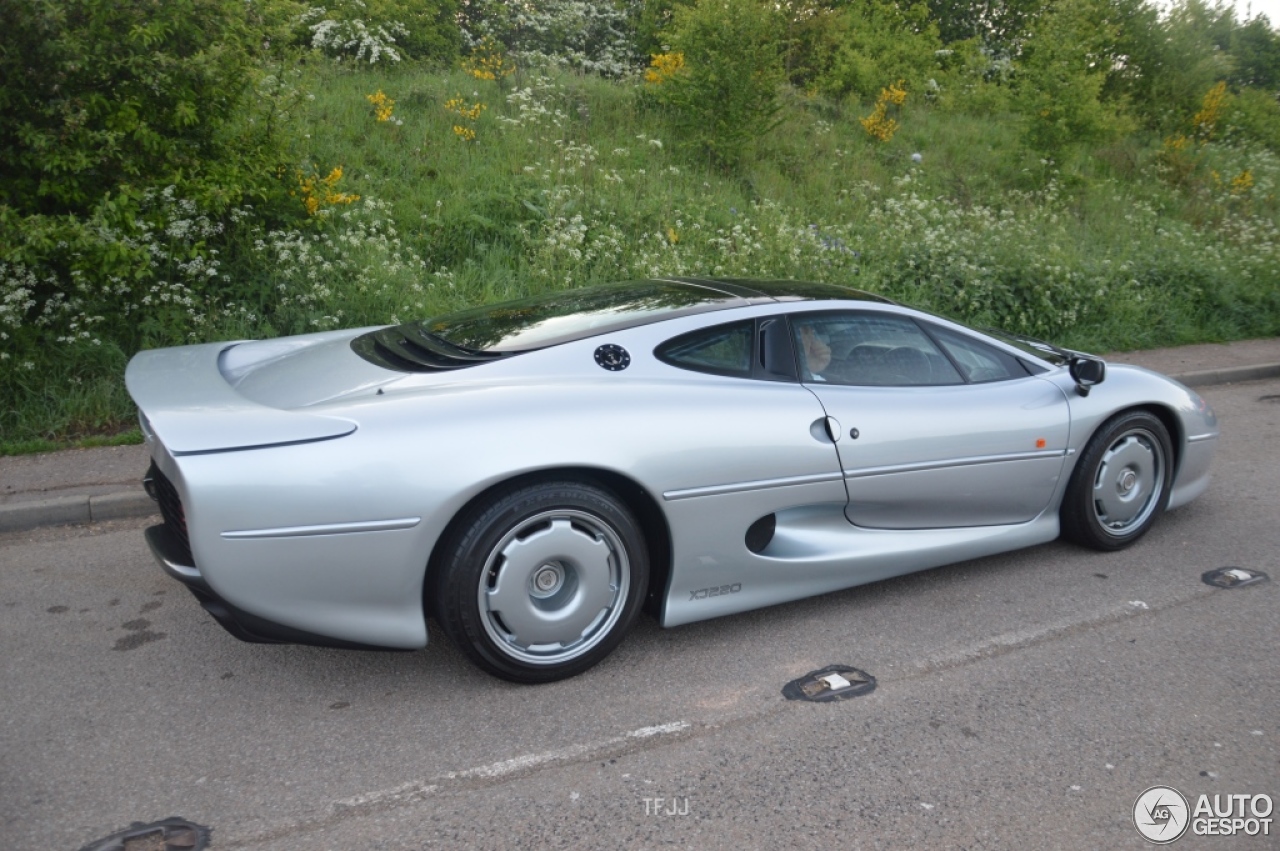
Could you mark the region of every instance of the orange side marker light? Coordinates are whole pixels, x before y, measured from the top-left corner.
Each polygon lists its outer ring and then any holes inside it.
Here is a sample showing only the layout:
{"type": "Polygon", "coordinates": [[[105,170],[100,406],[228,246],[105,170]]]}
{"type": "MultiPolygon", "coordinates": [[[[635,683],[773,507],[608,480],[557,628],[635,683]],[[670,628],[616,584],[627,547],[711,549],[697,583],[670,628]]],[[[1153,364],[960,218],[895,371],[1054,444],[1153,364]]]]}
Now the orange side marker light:
{"type": "Polygon", "coordinates": [[[1036,449],[1042,449],[1046,448],[1047,444],[1046,439],[1042,438],[1037,438],[1035,443],[1036,449]]]}

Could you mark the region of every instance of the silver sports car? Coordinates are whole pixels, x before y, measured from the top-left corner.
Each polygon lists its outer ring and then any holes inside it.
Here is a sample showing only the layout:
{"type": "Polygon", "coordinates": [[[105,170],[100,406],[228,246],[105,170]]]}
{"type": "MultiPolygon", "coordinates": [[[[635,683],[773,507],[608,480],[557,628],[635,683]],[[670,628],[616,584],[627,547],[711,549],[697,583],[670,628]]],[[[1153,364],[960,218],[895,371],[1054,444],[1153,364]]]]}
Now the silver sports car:
{"type": "Polygon", "coordinates": [[[1003,333],[971,328],[870,294],[825,284],[680,278],[579,289],[393,326],[146,351],[131,360],[126,377],[153,460],[146,482],[165,519],[146,533],[157,559],[227,630],[242,640],[410,650],[428,644],[428,617],[484,670],[512,681],[541,682],[573,676],[596,664],[620,642],[644,604],[668,628],[1053,540],[1061,534],[1088,547],[1111,551],[1135,542],[1162,514],[1204,492],[1218,432],[1214,414],[1199,395],[1164,376],[1003,333]]]}

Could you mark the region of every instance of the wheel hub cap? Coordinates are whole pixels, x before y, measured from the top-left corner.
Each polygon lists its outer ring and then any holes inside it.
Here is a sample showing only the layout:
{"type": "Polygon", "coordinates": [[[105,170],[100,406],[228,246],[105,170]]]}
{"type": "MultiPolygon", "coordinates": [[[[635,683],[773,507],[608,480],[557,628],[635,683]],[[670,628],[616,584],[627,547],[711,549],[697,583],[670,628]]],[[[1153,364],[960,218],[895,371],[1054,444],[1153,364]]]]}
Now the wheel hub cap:
{"type": "Polygon", "coordinates": [[[620,616],[629,586],[629,566],[622,542],[612,527],[591,513],[566,509],[544,512],[523,521],[502,538],[490,554],[477,595],[485,630],[506,654],[526,662],[557,664],[584,654],[606,637],[620,616]]]}
{"type": "Polygon", "coordinates": [[[1143,429],[1127,433],[1118,438],[1103,456],[1099,464],[1093,490],[1095,511],[1104,530],[1113,535],[1124,535],[1146,521],[1158,503],[1164,483],[1164,454],[1155,438],[1143,429]]]}

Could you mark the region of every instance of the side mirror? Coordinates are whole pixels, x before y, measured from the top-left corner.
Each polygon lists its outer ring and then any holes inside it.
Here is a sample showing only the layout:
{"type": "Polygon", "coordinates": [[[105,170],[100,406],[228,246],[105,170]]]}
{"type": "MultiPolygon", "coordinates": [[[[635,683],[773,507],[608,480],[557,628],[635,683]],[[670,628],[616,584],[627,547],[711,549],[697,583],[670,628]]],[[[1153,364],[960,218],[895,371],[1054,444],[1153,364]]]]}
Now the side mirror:
{"type": "Polygon", "coordinates": [[[1080,355],[1076,355],[1071,358],[1068,365],[1069,373],[1077,386],[1077,392],[1082,396],[1088,396],[1091,387],[1105,381],[1105,362],[1099,359],[1080,355]]]}

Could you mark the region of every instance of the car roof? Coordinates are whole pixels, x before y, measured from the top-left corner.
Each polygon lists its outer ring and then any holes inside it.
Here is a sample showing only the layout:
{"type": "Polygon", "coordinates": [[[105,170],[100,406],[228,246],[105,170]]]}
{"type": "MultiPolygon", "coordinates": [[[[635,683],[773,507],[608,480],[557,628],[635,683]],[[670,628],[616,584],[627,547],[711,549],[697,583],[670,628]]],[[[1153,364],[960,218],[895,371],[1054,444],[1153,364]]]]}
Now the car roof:
{"type": "Polygon", "coordinates": [[[750,304],[770,301],[833,300],[858,300],[889,304],[897,304],[893,300],[860,289],[819,282],[770,279],[765,280],[728,278],[673,277],[669,278],[652,279],[652,283],[672,282],[711,289],[739,297],[750,304]]]}
{"type": "Polygon", "coordinates": [[[458,369],[501,357],[685,316],[774,303],[823,300],[895,302],[860,290],[822,283],[772,280],[676,277],[651,279],[545,293],[520,300],[483,306],[424,320],[412,321],[367,333],[352,340],[351,347],[360,356],[381,366],[402,371],[430,371],[458,369]]]}

